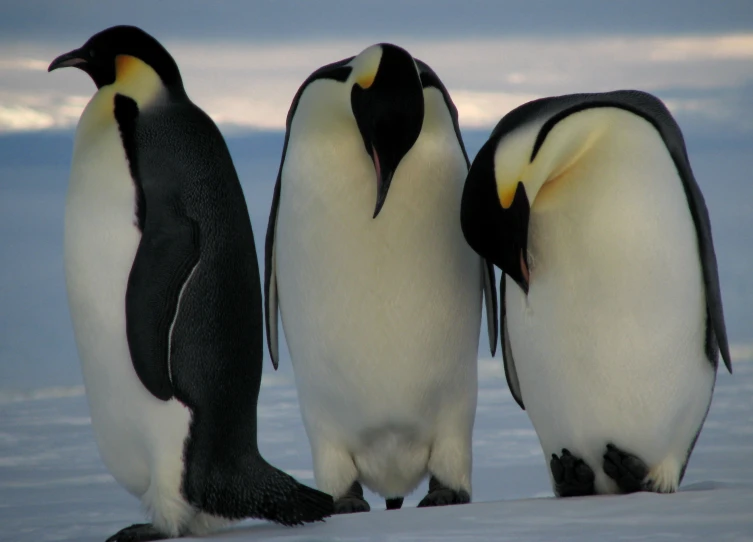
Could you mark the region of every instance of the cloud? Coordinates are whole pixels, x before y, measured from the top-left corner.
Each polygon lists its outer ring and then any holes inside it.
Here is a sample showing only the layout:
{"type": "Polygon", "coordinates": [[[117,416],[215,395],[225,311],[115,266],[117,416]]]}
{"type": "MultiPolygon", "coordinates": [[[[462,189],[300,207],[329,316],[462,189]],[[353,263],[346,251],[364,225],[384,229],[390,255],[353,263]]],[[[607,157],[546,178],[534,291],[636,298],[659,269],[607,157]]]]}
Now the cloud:
{"type": "MultiPolygon", "coordinates": [[[[688,36],[630,36],[600,37],[433,40],[412,39],[399,42],[417,57],[430,63],[447,85],[460,112],[462,127],[489,127],[510,109],[537,97],[576,92],[591,92],[633,87],[658,94],[676,114],[753,127],[753,114],[741,99],[729,99],[753,81],[753,33],[688,36]]],[[[288,108],[299,85],[311,71],[326,63],[355,54],[370,44],[353,40],[291,43],[210,42],[166,41],[166,45],[178,62],[190,97],[221,125],[249,129],[283,129],[288,108]]],[[[45,70],[49,60],[64,50],[37,44],[33,46],[19,46],[0,52],[0,132],[72,127],[94,89],[89,79],[73,69],[47,74],[45,70]]]]}

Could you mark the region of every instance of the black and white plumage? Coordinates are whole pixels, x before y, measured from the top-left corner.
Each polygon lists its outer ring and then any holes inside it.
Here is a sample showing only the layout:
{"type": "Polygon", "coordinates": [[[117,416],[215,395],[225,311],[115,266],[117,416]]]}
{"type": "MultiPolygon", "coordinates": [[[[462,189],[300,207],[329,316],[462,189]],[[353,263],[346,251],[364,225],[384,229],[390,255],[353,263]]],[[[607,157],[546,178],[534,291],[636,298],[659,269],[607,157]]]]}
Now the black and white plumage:
{"type": "Polygon", "coordinates": [[[253,236],[245,200],[225,141],[211,119],[187,98],[175,60],[154,38],[134,27],[119,26],[97,33],[82,47],[55,59],[49,69],[74,66],[90,74],[98,89],[84,111],[77,129],[65,217],[65,268],[70,309],[90,407],[93,429],[102,459],[117,481],[142,501],[152,523],[125,528],[110,540],[149,540],[203,532],[244,516],[262,518],[289,525],[322,519],[333,511],[331,497],[305,486],[267,463],[258,452],[256,429],[257,402],[262,370],[263,340],[261,288],[253,236]]]}
{"type": "Polygon", "coordinates": [[[560,495],[625,492],[643,489],[664,492],[677,490],[710,404],[720,350],[729,371],[731,367],[709,217],[702,194],[693,176],[680,129],[665,106],[653,96],[636,90],[595,94],[580,94],[535,100],[512,111],[501,120],[473,162],[464,190],[461,219],[465,236],[477,252],[503,269],[501,304],[504,362],[509,387],[518,404],[528,411],[550,465],[555,492],[560,495]]]}
{"type": "Polygon", "coordinates": [[[429,473],[433,480],[423,506],[468,501],[471,489],[471,437],[477,397],[476,363],[483,290],[487,296],[489,336],[494,349],[497,331],[493,268],[474,254],[462,236],[459,219],[460,199],[468,162],[459,131],[456,110],[445,87],[430,68],[396,45],[378,44],[353,57],[319,68],[302,84],[288,114],[286,138],[267,231],[265,280],[268,340],[273,362],[277,365],[278,305],[295,372],[302,414],[312,449],[317,486],[336,497],[336,512],[367,510],[359,482],[386,497],[388,508],[399,507],[403,498],[429,473]]]}

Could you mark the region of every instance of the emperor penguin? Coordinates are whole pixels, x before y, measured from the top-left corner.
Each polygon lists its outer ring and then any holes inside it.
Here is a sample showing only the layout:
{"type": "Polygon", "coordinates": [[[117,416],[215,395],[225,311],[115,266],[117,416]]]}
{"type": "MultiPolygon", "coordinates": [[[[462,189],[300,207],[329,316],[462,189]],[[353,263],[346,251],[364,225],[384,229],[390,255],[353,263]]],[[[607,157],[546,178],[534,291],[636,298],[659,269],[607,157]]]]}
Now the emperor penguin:
{"type": "Polygon", "coordinates": [[[475,251],[501,268],[500,303],[504,367],[511,394],[530,417],[550,466],[550,476],[556,496],[571,496],[642,491],[673,492],[678,488],[709,408],[715,382],[719,352],[732,372],[716,261],[708,212],[690,165],[681,130],[659,98],[635,90],[604,93],[571,95],[534,100],[510,112],[499,122],[473,162],[463,192],[461,219],[464,235],[475,251]]]}
{"type": "Polygon", "coordinates": [[[401,508],[404,497],[430,473],[429,491],[418,506],[468,503],[471,495],[471,439],[477,399],[477,362],[483,291],[487,301],[490,344],[493,351],[497,341],[496,298],[492,266],[474,253],[463,237],[459,221],[460,201],[468,164],[454,104],[434,70],[398,46],[384,43],[370,46],[356,56],[324,66],[311,74],[298,90],[288,114],[285,141],[272,204],[266,242],[266,321],[272,362],[278,364],[278,309],[292,360],[303,419],[311,447],[316,483],[320,489],[334,496],[336,513],[368,511],[370,507],[363,497],[362,484],[386,498],[387,509],[401,508]]]}
{"type": "Polygon", "coordinates": [[[169,53],[152,37],[136,27],[116,26],[96,34],[81,47],[55,59],[48,68],[78,67],[92,78],[98,90],[85,109],[77,126],[65,215],[64,253],[68,299],[96,440],[102,460],[115,479],[142,502],[152,522],[121,529],[110,541],[144,541],[201,533],[243,517],[265,518],[288,526],[318,520],[332,513],[332,497],[302,485],[266,462],[257,450],[257,401],[262,371],[263,337],[261,286],[248,210],[228,149],[216,125],[186,95],[177,65],[169,53]]]}

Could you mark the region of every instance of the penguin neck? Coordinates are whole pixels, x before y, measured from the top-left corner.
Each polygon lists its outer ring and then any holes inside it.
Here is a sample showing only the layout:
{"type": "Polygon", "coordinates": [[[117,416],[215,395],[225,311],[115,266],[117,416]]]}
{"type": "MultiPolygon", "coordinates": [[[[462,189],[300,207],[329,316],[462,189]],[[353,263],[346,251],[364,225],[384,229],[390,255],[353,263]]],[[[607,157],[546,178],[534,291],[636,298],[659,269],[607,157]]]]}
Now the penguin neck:
{"type": "Polygon", "coordinates": [[[82,136],[89,134],[97,134],[100,130],[117,125],[114,112],[116,95],[122,95],[134,100],[140,112],[168,97],[168,91],[156,71],[147,64],[139,59],[126,55],[118,55],[116,59],[116,79],[112,84],[101,87],[94,95],[85,109],[79,122],[78,129],[82,136]]]}
{"type": "Polygon", "coordinates": [[[114,93],[124,95],[134,100],[140,109],[144,109],[166,94],[167,90],[160,77],[154,69],[143,61],[135,57],[127,55],[118,55],[115,60],[116,64],[116,81],[109,86],[114,93]]]}

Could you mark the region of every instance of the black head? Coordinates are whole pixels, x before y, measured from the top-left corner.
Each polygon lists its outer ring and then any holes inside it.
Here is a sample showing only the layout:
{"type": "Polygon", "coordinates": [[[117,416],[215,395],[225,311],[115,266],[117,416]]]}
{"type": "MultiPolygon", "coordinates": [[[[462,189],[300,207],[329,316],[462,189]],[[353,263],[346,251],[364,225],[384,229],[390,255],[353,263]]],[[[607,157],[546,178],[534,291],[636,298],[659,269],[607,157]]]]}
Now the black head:
{"type": "Polygon", "coordinates": [[[524,185],[519,182],[510,201],[506,201],[506,207],[500,200],[495,172],[495,153],[500,138],[492,136],[479,151],[473,162],[466,179],[461,202],[461,227],[467,242],[480,255],[497,266],[510,277],[527,293],[529,284],[529,269],[527,259],[527,247],[530,206],[524,185]]]}
{"type": "Polygon", "coordinates": [[[50,64],[48,71],[66,67],[76,67],[88,73],[98,88],[114,83],[116,79],[116,57],[121,55],[135,57],[147,64],[157,73],[167,88],[183,90],[182,80],[176,63],[164,47],[154,38],[139,28],[131,26],[114,26],[94,35],[80,48],[59,56],[50,64]]]}
{"type": "Polygon", "coordinates": [[[424,111],[423,89],[416,63],[411,55],[402,48],[389,44],[380,44],[365,51],[355,59],[356,64],[363,55],[374,54],[374,47],[380,47],[381,53],[376,71],[366,69],[366,73],[356,73],[356,79],[351,92],[351,106],[367,152],[373,160],[377,176],[378,187],[374,219],[378,215],[384,203],[394,174],[401,160],[410,150],[418,138],[422,128],[424,111]]]}

